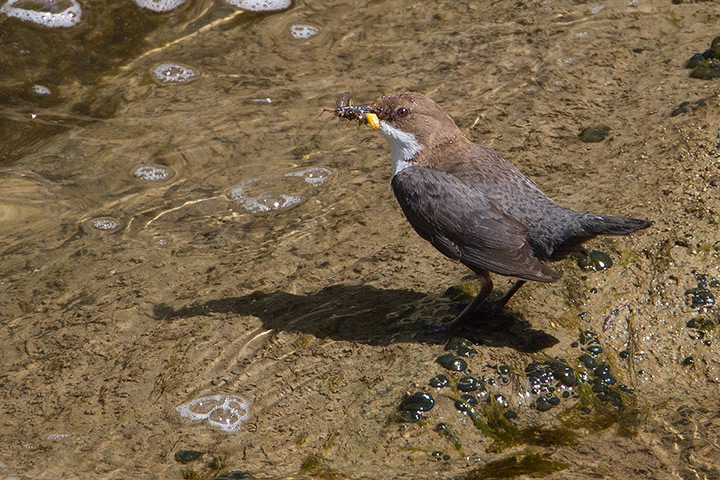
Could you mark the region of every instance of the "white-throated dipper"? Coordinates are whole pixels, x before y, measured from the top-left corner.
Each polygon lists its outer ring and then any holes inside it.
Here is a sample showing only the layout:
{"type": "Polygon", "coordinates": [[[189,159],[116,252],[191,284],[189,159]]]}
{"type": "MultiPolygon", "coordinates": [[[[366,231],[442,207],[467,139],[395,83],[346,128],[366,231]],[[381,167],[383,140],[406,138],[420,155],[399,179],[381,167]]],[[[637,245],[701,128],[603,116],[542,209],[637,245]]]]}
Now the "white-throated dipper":
{"type": "Polygon", "coordinates": [[[407,219],[418,234],[449,258],[458,260],[477,274],[482,284],[480,292],[447,327],[454,327],[464,322],[480,309],[500,310],[526,281],[555,282],[562,276],[544,262],[557,260],[580,248],[582,243],[598,235],[626,235],[649,226],[651,222],[639,219],[596,215],[559,206],[513,165],[494,151],[468,140],[445,111],[433,101],[420,93],[406,92],[383,96],[371,105],[340,105],[333,111],[339,117],[368,123],[372,128],[380,131],[387,141],[392,154],[392,189],[407,219]],[[484,302],[494,288],[488,272],[514,277],[519,279],[504,295],[494,302],[484,302]]]}

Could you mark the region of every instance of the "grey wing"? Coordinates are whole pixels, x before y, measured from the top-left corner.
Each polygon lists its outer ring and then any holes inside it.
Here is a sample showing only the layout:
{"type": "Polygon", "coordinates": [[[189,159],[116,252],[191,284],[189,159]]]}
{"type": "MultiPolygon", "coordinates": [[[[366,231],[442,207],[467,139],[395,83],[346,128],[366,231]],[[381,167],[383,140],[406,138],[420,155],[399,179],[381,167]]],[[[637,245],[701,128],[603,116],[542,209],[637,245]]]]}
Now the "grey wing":
{"type": "Polygon", "coordinates": [[[551,282],[561,277],[557,272],[534,257],[527,241],[527,230],[521,222],[505,214],[478,189],[470,187],[450,174],[422,167],[414,166],[405,169],[394,176],[392,182],[393,190],[407,219],[420,236],[429,241],[441,252],[450,258],[457,259],[473,270],[484,270],[528,280],[551,282]]]}

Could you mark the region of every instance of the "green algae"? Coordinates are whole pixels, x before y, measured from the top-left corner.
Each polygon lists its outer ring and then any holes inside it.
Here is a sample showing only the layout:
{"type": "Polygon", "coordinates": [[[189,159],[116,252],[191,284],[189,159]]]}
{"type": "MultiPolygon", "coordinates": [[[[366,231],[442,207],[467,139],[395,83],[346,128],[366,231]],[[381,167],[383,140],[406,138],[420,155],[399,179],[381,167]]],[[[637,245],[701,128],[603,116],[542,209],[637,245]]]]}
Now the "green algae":
{"type": "Polygon", "coordinates": [[[513,478],[521,476],[527,476],[535,478],[547,476],[547,475],[564,470],[570,467],[570,464],[552,460],[550,454],[544,454],[527,452],[525,453],[511,456],[491,462],[481,467],[472,470],[468,473],[458,478],[458,480],[477,480],[489,478],[513,478]]]}
{"type": "Polygon", "coordinates": [[[618,386],[613,386],[611,394],[621,399],[620,405],[614,405],[599,398],[589,384],[578,385],[577,391],[579,395],[579,403],[559,413],[557,417],[561,422],[563,427],[575,432],[583,431],[593,434],[606,430],[617,424],[617,433],[622,436],[627,437],[635,436],[646,415],[644,411],[637,406],[637,399],[633,393],[625,391],[618,386]]]}
{"type": "Polygon", "coordinates": [[[643,257],[641,254],[633,250],[623,250],[620,255],[620,259],[618,260],[618,264],[622,267],[626,267],[632,264],[636,264],[640,265],[642,261],[643,257]]]}
{"type": "Polygon", "coordinates": [[[198,480],[214,478],[220,478],[224,477],[219,473],[228,467],[227,466],[224,455],[217,454],[209,457],[205,465],[197,469],[193,468],[182,469],[183,480],[198,480]]]}
{"type": "Polygon", "coordinates": [[[453,447],[456,451],[461,452],[462,450],[462,445],[460,441],[459,437],[455,431],[449,426],[445,423],[439,423],[436,427],[436,431],[440,433],[452,443],[453,447]]]}
{"type": "Polygon", "coordinates": [[[454,301],[467,301],[471,300],[474,296],[478,294],[480,290],[476,284],[472,283],[461,283],[450,287],[445,291],[444,296],[454,301]]]}
{"type": "Polygon", "coordinates": [[[300,469],[302,473],[311,475],[315,478],[323,480],[340,480],[349,478],[326,465],[322,457],[314,454],[309,454],[303,461],[300,469]]]}
{"type": "Polygon", "coordinates": [[[487,449],[492,452],[500,452],[509,447],[519,445],[546,446],[554,446],[574,444],[578,437],[576,432],[563,426],[557,427],[550,427],[543,425],[533,425],[521,428],[517,427],[510,419],[505,416],[506,409],[493,399],[489,402],[479,407],[474,407],[460,400],[461,411],[468,415],[476,428],[489,438],[493,439],[493,444],[487,449]]]}

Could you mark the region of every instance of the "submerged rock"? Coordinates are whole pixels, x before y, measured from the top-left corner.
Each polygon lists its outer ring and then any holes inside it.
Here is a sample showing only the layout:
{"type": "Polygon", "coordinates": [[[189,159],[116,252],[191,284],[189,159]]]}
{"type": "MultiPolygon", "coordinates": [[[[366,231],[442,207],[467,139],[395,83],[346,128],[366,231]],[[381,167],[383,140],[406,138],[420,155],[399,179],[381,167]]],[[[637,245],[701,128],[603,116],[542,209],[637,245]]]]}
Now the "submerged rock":
{"type": "Polygon", "coordinates": [[[611,127],[605,126],[593,126],[583,129],[579,134],[580,140],[584,142],[591,143],[595,143],[603,141],[608,135],[611,127]]]}
{"type": "Polygon", "coordinates": [[[200,458],[205,452],[197,450],[180,450],[175,453],[174,457],[177,462],[182,463],[188,463],[196,460],[200,458]]]}
{"type": "Polygon", "coordinates": [[[583,270],[598,271],[610,268],[613,264],[611,258],[603,252],[597,250],[593,250],[589,254],[584,252],[578,252],[574,254],[578,266],[583,270]]]}
{"type": "Polygon", "coordinates": [[[695,78],[707,80],[720,77],[720,59],[711,58],[703,61],[698,64],[693,70],[690,74],[690,77],[695,78]]]}
{"type": "Polygon", "coordinates": [[[696,53],[692,55],[690,59],[686,62],[685,67],[693,69],[689,77],[707,80],[715,78],[720,78],[720,36],[716,36],[711,43],[710,48],[701,53],[696,53]]]}
{"type": "Polygon", "coordinates": [[[695,309],[708,308],[714,305],[715,299],[713,294],[708,287],[708,276],[705,274],[696,274],[696,278],[698,281],[697,287],[685,290],[685,295],[689,295],[690,297],[691,308],[695,309]]]}
{"type": "Polygon", "coordinates": [[[438,374],[429,381],[429,385],[435,388],[441,388],[445,387],[449,385],[449,379],[443,374],[438,374]]]}
{"type": "Polygon", "coordinates": [[[467,369],[467,363],[465,360],[450,353],[439,356],[436,360],[436,362],[446,369],[453,371],[463,371],[467,369]]]}
{"type": "Polygon", "coordinates": [[[401,413],[402,420],[413,421],[417,421],[422,417],[422,413],[431,410],[435,403],[433,398],[429,394],[419,391],[404,398],[398,407],[401,413]]]}

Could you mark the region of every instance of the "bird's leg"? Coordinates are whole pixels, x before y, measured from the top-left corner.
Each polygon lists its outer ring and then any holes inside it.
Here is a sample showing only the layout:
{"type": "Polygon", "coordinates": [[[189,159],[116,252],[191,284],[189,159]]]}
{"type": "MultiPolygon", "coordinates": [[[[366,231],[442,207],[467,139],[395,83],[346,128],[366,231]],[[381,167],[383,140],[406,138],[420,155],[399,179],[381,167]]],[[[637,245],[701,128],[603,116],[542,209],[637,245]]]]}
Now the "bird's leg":
{"type": "Polygon", "coordinates": [[[502,309],[510,299],[526,282],[525,280],[517,280],[514,284],[503,296],[491,303],[491,306],[494,311],[498,311],[502,309]]]}
{"type": "Polygon", "coordinates": [[[445,328],[450,329],[455,328],[463,323],[483,306],[485,300],[493,290],[493,283],[489,275],[489,272],[485,270],[481,270],[478,272],[478,276],[481,282],[481,290],[469,304],[450,322],[444,325],[445,328]]]}
{"type": "Polygon", "coordinates": [[[433,330],[433,333],[438,333],[451,331],[458,328],[472,318],[477,312],[482,311],[489,313],[496,313],[502,310],[505,305],[518,290],[525,284],[525,280],[519,280],[502,296],[498,299],[492,302],[484,302],[493,290],[493,283],[489,276],[489,272],[482,270],[478,275],[481,282],[481,290],[465,308],[451,322],[440,325],[427,325],[438,327],[433,330]]]}
{"type": "Polygon", "coordinates": [[[476,272],[481,283],[481,287],[480,291],[466,307],[450,322],[441,324],[427,323],[423,322],[426,327],[432,327],[428,333],[442,333],[451,331],[456,329],[475,316],[477,312],[496,313],[500,312],[511,298],[527,281],[518,279],[508,291],[495,301],[489,302],[485,301],[492,291],[493,283],[487,270],[480,270],[476,272]]]}

